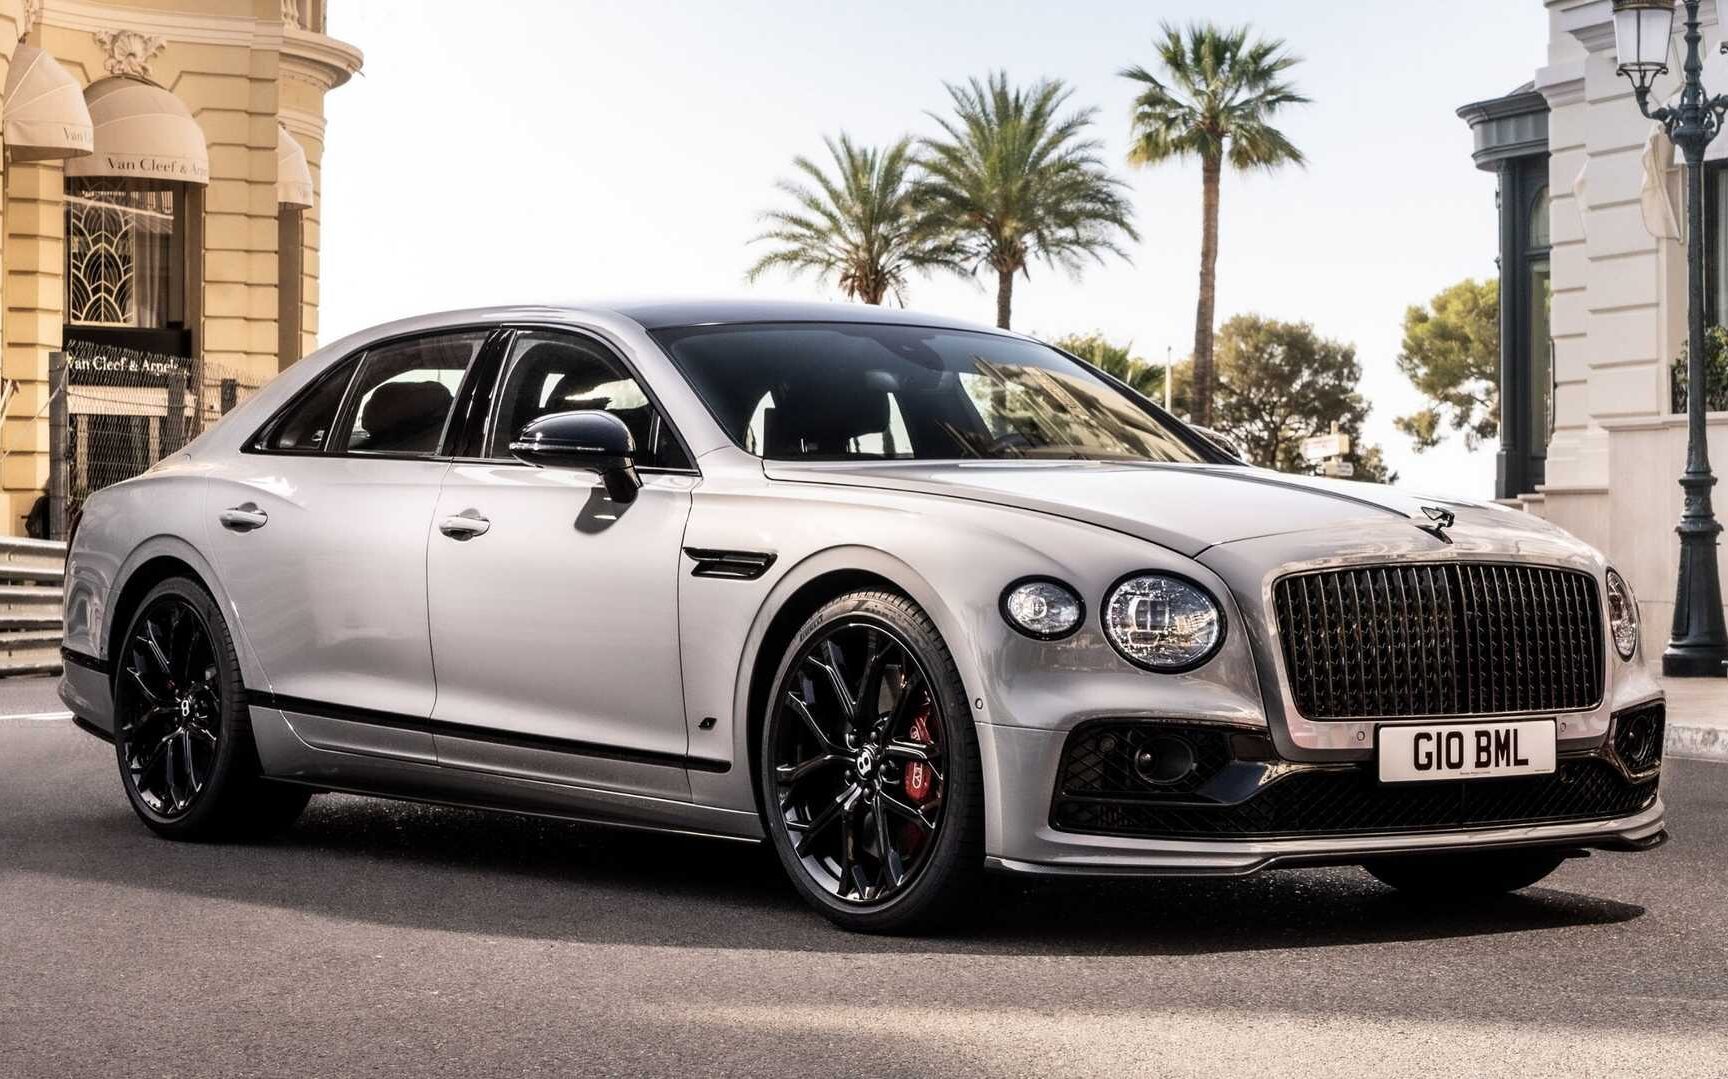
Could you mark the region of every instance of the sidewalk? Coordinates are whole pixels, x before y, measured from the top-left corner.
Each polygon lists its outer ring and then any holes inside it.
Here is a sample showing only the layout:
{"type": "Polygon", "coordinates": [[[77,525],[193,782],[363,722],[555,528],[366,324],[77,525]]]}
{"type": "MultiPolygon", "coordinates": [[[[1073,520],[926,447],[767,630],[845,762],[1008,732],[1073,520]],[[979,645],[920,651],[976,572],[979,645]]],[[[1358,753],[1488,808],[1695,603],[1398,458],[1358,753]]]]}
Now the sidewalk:
{"type": "Polygon", "coordinates": [[[1667,697],[1667,729],[1665,751],[1668,756],[1728,761],[1728,678],[1700,679],[1680,679],[1660,678],[1667,697]]]}

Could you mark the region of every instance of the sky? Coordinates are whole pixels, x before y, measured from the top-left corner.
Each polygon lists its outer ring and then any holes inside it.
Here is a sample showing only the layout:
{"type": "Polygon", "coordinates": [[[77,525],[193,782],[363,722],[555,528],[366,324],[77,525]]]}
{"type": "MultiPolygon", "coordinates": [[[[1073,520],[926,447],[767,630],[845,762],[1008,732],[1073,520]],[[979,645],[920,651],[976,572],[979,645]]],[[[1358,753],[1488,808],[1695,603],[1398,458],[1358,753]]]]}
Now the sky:
{"type": "MultiPolygon", "coordinates": [[[[1155,362],[1191,351],[1197,289],[1201,184],[1195,163],[1136,170],[1125,163],[1133,85],[1116,74],[1130,64],[1156,65],[1153,43],[1160,22],[1223,17],[1281,39],[1304,60],[1292,76],[1314,103],[1286,114],[1280,125],[1310,159],[1307,168],[1224,179],[1218,295],[1219,321],[1242,312],[1304,322],[1357,348],[1371,414],[1366,431],[1412,490],[1465,497],[1492,496],[1495,445],[1468,453],[1458,439],[1420,455],[1391,423],[1423,402],[1396,367],[1404,311],[1460,279],[1495,274],[1494,178],[1470,162],[1471,136],[1456,107],[1510,91],[1545,61],[1546,19],[1540,0],[1445,0],[1412,17],[1408,5],[1377,0],[1243,0],[1228,6],[1184,0],[1033,2],[685,2],[553,0],[338,0],[330,5],[330,32],[365,51],[364,73],[328,97],[322,198],[321,341],[400,316],[464,306],[676,294],[841,299],[834,287],[781,276],[746,285],[760,213],[778,204],[772,186],[798,154],[823,157],[822,137],[844,131],[866,144],[931,133],[948,99],[943,85],[1002,68],[1020,83],[1050,76],[1072,86],[1074,107],[1094,108],[1105,157],[1130,185],[1142,242],[1078,278],[1039,264],[1016,286],[1014,329],[1046,336],[1098,330],[1155,362]]],[[[988,323],[994,319],[994,287],[947,278],[912,281],[907,306],[988,323]]]]}

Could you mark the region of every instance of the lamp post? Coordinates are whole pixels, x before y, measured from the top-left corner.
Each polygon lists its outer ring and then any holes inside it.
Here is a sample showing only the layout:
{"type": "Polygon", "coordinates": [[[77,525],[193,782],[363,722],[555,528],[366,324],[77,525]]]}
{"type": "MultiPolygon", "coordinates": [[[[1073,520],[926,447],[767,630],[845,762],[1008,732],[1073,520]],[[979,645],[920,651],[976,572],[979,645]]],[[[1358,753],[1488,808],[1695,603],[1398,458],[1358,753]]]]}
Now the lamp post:
{"type": "Polygon", "coordinates": [[[1682,0],[1685,10],[1683,80],[1680,97],[1674,105],[1651,107],[1651,87],[1657,77],[1666,73],[1677,0],[1613,0],[1619,73],[1632,81],[1641,114],[1662,124],[1685,160],[1688,197],[1688,454],[1682,479],[1685,506],[1677,529],[1681,546],[1671,638],[1661,660],[1664,675],[1686,677],[1722,676],[1728,656],[1728,628],[1724,624],[1717,558],[1718,535],[1724,530],[1714,515],[1711,492],[1716,480],[1710,468],[1706,433],[1704,160],[1705,150],[1722,128],[1728,97],[1710,97],[1703,86],[1699,0],[1682,0]]]}

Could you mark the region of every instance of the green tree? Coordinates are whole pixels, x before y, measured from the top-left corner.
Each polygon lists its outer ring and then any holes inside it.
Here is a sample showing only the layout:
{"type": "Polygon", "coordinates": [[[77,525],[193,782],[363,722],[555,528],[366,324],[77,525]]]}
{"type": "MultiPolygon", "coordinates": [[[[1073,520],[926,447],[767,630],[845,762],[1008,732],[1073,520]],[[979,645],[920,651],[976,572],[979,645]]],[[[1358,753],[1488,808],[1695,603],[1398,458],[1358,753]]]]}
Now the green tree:
{"type": "Polygon", "coordinates": [[[1214,412],[1215,374],[1214,337],[1221,182],[1224,164],[1239,172],[1304,164],[1304,154],[1271,122],[1283,108],[1308,102],[1283,76],[1300,61],[1286,51],[1283,41],[1251,38],[1248,27],[1227,29],[1208,22],[1181,29],[1166,23],[1156,49],[1162,72],[1158,75],[1136,64],[1120,73],[1145,87],[1134,102],[1128,160],[1137,167],[1196,157],[1201,165],[1203,185],[1201,262],[1195,336],[1195,422],[1210,425],[1214,412]]]}
{"type": "Polygon", "coordinates": [[[1395,422],[1398,429],[1411,437],[1418,452],[1438,446],[1449,430],[1462,432],[1466,445],[1472,449],[1497,432],[1499,424],[1499,301],[1497,280],[1464,280],[1437,294],[1427,306],[1408,307],[1403,322],[1403,345],[1397,360],[1399,368],[1432,404],[1395,422]]]}
{"type": "Polygon", "coordinates": [[[994,270],[997,281],[997,326],[1010,326],[1015,275],[1027,275],[1034,259],[1076,273],[1089,260],[1102,262],[1107,255],[1126,256],[1121,240],[1137,240],[1123,183],[1107,171],[1099,155],[1101,143],[1088,135],[1096,109],[1062,112],[1072,92],[1058,80],[1043,80],[1027,88],[1011,87],[1003,71],[961,85],[947,84],[954,112],[951,118],[933,115],[944,137],[923,140],[921,200],[930,213],[946,222],[975,267],[994,270]]]}
{"type": "Polygon", "coordinates": [[[803,180],[780,180],[775,187],[789,199],[792,207],[763,214],[766,229],[751,242],[776,245],[754,263],[746,276],[753,281],[772,269],[815,273],[819,279],[834,281],[848,298],[878,305],[890,296],[903,305],[908,274],[944,270],[965,274],[964,252],[945,231],[934,228],[930,219],[918,210],[913,176],[916,166],[911,138],[904,138],[884,149],[857,146],[843,133],[836,139],[824,139],[835,169],[832,176],[805,156],[794,157],[793,166],[803,180]]]}
{"type": "Polygon", "coordinates": [[[1355,479],[1391,483],[1397,476],[1388,470],[1379,447],[1362,441],[1361,431],[1371,407],[1356,390],[1362,372],[1353,346],[1319,336],[1310,324],[1285,322],[1245,314],[1225,322],[1218,335],[1218,381],[1215,422],[1210,425],[1242,443],[1255,464],[1287,472],[1310,473],[1317,471],[1300,454],[1303,439],[1330,431],[1334,423],[1351,438],[1352,452],[1346,457],[1355,467],[1355,479]]]}

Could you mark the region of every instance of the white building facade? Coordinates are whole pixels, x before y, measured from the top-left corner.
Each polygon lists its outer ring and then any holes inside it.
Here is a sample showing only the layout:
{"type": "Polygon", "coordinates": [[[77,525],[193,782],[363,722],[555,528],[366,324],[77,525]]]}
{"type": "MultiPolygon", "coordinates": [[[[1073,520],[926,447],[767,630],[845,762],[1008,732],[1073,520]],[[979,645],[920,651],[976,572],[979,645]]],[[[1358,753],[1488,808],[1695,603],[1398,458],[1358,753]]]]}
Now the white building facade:
{"type": "MultiPolygon", "coordinates": [[[[1682,175],[1671,146],[1640,113],[1628,81],[1618,76],[1611,0],[1546,0],[1550,29],[1547,63],[1513,94],[1465,106],[1459,113],[1475,131],[1477,165],[1498,175],[1501,229],[1503,446],[1497,477],[1499,495],[1566,528],[1604,550],[1640,596],[1648,655],[1659,655],[1669,635],[1678,558],[1677,535],[1686,442],[1683,387],[1673,375],[1686,343],[1687,263],[1682,175]]],[[[1728,139],[1727,134],[1711,148],[1706,203],[1709,323],[1728,323],[1728,139]]],[[[1703,0],[1707,87],[1728,94],[1728,61],[1716,0],[1703,0]]],[[[1710,455],[1718,474],[1728,467],[1728,411],[1712,411],[1709,418],[1710,455]]],[[[1655,102],[1677,94],[1682,44],[1677,18],[1670,73],[1655,84],[1655,102]]],[[[1728,409],[1728,386],[1711,386],[1715,407],[1728,409]]],[[[1718,516],[1728,513],[1728,486],[1717,491],[1718,516]]]]}

